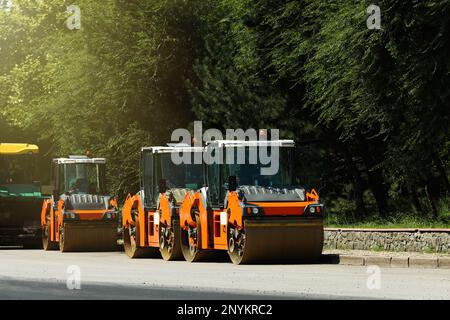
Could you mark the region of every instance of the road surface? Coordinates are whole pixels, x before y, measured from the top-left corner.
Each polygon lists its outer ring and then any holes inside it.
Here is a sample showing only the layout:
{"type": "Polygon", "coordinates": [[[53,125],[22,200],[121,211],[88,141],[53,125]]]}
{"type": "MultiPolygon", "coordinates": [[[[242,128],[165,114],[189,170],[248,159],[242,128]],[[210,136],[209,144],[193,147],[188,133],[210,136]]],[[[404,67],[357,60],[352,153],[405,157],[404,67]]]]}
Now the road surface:
{"type": "Polygon", "coordinates": [[[0,299],[179,299],[183,300],[212,299],[228,300],[233,299],[375,299],[450,299],[450,270],[441,269],[381,268],[379,275],[376,268],[324,264],[318,265],[259,265],[237,266],[227,262],[198,263],[192,264],[184,262],[167,262],[156,259],[131,260],[122,252],[102,253],[60,253],[59,251],[47,252],[39,250],[0,249],[0,299]],[[79,283],[82,289],[76,289],[79,283]]]}

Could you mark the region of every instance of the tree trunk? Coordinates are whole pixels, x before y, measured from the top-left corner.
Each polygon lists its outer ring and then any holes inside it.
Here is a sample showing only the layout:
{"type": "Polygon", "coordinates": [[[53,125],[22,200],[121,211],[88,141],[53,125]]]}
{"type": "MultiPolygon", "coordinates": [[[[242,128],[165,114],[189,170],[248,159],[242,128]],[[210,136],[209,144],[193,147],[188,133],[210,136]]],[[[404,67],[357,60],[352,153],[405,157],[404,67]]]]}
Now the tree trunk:
{"type": "Polygon", "coordinates": [[[434,154],[434,161],[440,175],[444,184],[445,189],[447,194],[449,194],[450,192],[450,183],[447,175],[446,168],[445,168],[443,163],[439,156],[440,155],[434,154]]]}
{"type": "Polygon", "coordinates": [[[356,206],[357,212],[358,217],[365,217],[367,214],[363,196],[364,189],[363,188],[363,182],[361,178],[360,173],[350,153],[345,146],[342,149],[346,162],[348,168],[351,173],[353,180],[353,188],[354,192],[353,194],[356,206]]]}
{"type": "Polygon", "coordinates": [[[436,202],[434,198],[429,190],[429,186],[427,184],[425,187],[425,192],[431,208],[432,212],[432,214],[433,218],[437,219],[438,217],[438,212],[436,202]]]}
{"type": "Polygon", "coordinates": [[[360,148],[359,151],[367,169],[368,178],[369,186],[372,191],[376,201],[379,214],[382,218],[386,218],[389,212],[388,201],[388,194],[384,182],[383,176],[383,172],[381,168],[371,169],[377,166],[377,160],[373,156],[370,150],[360,148]]]}
{"type": "Polygon", "coordinates": [[[410,196],[411,204],[415,213],[419,213],[423,214],[424,212],[419,200],[417,193],[415,189],[408,186],[408,192],[410,196]]]}
{"type": "Polygon", "coordinates": [[[370,187],[374,195],[377,204],[379,215],[385,219],[388,215],[389,211],[388,202],[388,195],[384,183],[382,175],[382,169],[377,169],[375,170],[369,170],[368,174],[370,187]]]}

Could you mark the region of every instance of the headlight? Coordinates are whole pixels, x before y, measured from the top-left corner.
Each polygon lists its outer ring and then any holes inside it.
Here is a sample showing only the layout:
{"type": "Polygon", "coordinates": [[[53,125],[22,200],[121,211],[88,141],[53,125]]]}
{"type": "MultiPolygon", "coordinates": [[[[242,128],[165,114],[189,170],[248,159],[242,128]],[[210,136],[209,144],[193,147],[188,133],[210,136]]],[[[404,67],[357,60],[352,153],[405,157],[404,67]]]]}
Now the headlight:
{"type": "Polygon", "coordinates": [[[321,216],[322,212],[322,205],[318,205],[316,204],[314,205],[310,205],[303,210],[305,210],[304,213],[305,215],[314,216],[321,216]]]}
{"type": "Polygon", "coordinates": [[[244,208],[244,215],[248,216],[252,216],[252,215],[256,216],[260,216],[264,215],[264,211],[263,209],[259,207],[248,206],[244,208]]]}

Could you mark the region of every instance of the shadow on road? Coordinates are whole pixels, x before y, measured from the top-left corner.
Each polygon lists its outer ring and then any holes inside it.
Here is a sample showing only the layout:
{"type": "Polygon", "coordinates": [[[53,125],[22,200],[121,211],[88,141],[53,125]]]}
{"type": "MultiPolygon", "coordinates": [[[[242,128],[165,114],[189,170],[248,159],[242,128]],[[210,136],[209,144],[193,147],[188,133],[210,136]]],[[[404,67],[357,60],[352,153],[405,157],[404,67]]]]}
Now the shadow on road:
{"type": "Polygon", "coordinates": [[[131,286],[91,283],[82,285],[80,290],[68,290],[65,282],[47,282],[23,280],[0,279],[0,300],[20,300],[24,299],[31,300],[136,300],[273,300],[296,299],[336,299],[336,297],[329,296],[307,295],[296,296],[292,295],[269,295],[262,293],[237,293],[209,290],[203,290],[196,288],[159,288],[148,285],[136,286],[131,286]]]}

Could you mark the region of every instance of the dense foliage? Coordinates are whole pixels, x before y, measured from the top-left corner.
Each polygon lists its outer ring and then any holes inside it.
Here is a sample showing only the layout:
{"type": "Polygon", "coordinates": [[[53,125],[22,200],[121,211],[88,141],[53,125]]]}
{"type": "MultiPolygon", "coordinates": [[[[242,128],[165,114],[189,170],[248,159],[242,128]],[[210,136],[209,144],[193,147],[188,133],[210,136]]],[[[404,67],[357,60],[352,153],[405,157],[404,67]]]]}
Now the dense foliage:
{"type": "Polygon", "coordinates": [[[110,158],[109,176],[113,191],[120,196],[138,189],[138,158],[140,146],[167,142],[173,129],[190,126],[194,119],[204,120],[205,127],[226,128],[279,128],[284,138],[293,138],[300,142],[296,167],[306,185],[320,187],[331,213],[348,214],[358,217],[378,213],[382,218],[398,212],[436,215],[447,210],[449,187],[450,42],[450,2],[446,0],[383,0],[376,3],[381,9],[381,30],[369,30],[366,23],[370,1],[340,0],[201,0],[76,0],[81,12],[81,30],[70,30],[66,27],[67,7],[75,1],[48,0],[15,0],[12,12],[0,11],[0,136],[4,140],[13,140],[20,136],[40,142],[48,156],[82,153],[87,149],[110,158]]]}

